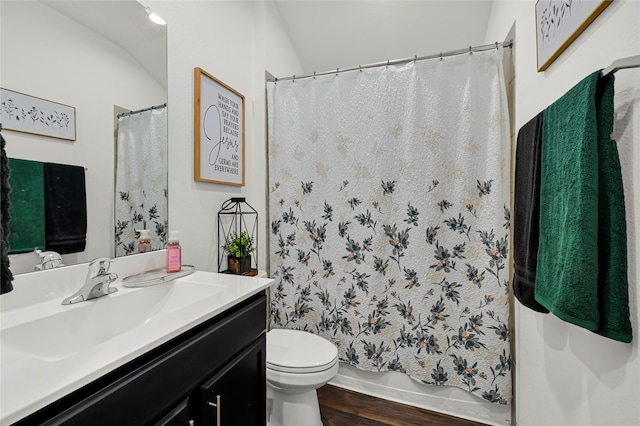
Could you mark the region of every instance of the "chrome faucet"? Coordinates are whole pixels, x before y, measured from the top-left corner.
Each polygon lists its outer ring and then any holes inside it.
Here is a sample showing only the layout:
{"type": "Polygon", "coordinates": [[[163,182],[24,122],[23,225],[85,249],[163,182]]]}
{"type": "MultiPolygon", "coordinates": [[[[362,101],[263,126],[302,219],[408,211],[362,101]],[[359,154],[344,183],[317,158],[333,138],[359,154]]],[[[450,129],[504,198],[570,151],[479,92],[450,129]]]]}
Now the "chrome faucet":
{"type": "Polygon", "coordinates": [[[34,250],[39,255],[40,259],[40,264],[36,265],[34,269],[36,271],[51,269],[56,268],[63,266],[61,255],[54,251],[48,251],[34,250]]]}
{"type": "Polygon", "coordinates": [[[62,305],[77,303],[104,296],[116,292],[116,288],[109,287],[110,284],[118,278],[117,274],[108,272],[111,263],[117,259],[111,259],[102,257],[93,260],[90,262],[85,284],[73,295],[63,300],[62,305]]]}

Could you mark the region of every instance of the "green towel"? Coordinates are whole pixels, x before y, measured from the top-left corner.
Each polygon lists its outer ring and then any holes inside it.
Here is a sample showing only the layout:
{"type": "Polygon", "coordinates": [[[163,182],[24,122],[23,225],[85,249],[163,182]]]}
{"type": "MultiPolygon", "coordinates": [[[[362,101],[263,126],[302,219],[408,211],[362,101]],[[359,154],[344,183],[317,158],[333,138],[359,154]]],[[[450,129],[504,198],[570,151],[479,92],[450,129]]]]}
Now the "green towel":
{"type": "Polygon", "coordinates": [[[44,170],[42,162],[10,158],[8,159],[10,196],[9,249],[9,253],[21,253],[45,248],[44,192],[44,170]]]}
{"type": "Polygon", "coordinates": [[[609,77],[603,78],[598,83],[596,94],[597,121],[598,127],[599,181],[598,236],[599,270],[598,282],[599,286],[599,304],[600,322],[596,333],[623,342],[631,342],[632,336],[629,307],[627,268],[627,243],[625,207],[622,174],[616,142],[609,137],[613,131],[614,101],[614,77],[612,73],[609,77]]]}
{"type": "Polygon", "coordinates": [[[596,97],[600,71],[590,74],[544,111],[540,201],[540,233],[535,299],[560,319],[617,340],[631,342],[627,289],[626,262],[626,227],[621,175],[615,143],[608,138],[612,128],[613,110],[613,79],[603,81],[596,97]]]}

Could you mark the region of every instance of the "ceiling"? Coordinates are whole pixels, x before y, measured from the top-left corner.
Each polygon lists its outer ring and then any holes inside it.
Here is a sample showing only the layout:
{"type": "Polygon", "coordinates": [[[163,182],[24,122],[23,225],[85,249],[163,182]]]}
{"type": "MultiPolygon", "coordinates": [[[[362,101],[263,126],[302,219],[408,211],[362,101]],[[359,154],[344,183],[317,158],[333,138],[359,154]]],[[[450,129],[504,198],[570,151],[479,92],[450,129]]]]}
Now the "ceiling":
{"type": "Polygon", "coordinates": [[[157,82],[166,89],[167,83],[167,54],[166,27],[157,25],[148,20],[144,6],[135,0],[120,1],[116,0],[89,1],[67,0],[40,0],[45,4],[71,19],[81,24],[113,42],[125,50],[149,72],[157,82]]]}
{"type": "Polygon", "coordinates": [[[342,1],[320,0],[275,0],[291,40],[306,73],[320,72],[397,59],[436,54],[440,52],[485,44],[485,34],[492,4],[490,0],[447,1],[423,0],[362,0],[342,1]]]}
{"type": "MultiPolygon", "coordinates": [[[[435,54],[439,52],[483,44],[492,4],[490,0],[278,0],[273,0],[282,18],[283,23],[299,58],[305,73],[319,72],[390,60],[435,54]]],[[[149,71],[159,83],[166,87],[167,76],[166,47],[166,31],[164,27],[153,24],[147,19],[144,7],[137,0],[115,1],[40,0],[64,15],[92,29],[125,49],[149,71]]]]}

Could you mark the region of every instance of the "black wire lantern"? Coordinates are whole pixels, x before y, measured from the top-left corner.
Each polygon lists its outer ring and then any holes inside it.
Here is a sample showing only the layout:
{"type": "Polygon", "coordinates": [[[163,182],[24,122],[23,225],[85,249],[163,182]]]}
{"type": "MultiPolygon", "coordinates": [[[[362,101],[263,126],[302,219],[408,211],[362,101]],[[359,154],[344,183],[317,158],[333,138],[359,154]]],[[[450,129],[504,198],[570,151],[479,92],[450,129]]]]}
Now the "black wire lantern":
{"type": "Polygon", "coordinates": [[[218,272],[246,275],[256,275],[258,270],[258,212],[246,202],[245,197],[235,197],[224,202],[218,214],[218,272]]]}

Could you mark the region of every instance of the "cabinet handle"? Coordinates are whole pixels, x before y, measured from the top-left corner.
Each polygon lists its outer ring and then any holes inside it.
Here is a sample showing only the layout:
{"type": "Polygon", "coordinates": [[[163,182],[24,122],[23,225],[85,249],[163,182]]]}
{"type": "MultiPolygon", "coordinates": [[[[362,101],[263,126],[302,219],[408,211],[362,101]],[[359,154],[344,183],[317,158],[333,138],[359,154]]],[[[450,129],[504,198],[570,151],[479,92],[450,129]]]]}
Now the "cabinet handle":
{"type": "Polygon", "coordinates": [[[221,426],[221,399],[220,395],[216,395],[216,403],[210,402],[212,401],[207,401],[207,404],[213,407],[216,407],[216,424],[217,426],[221,426]]]}

